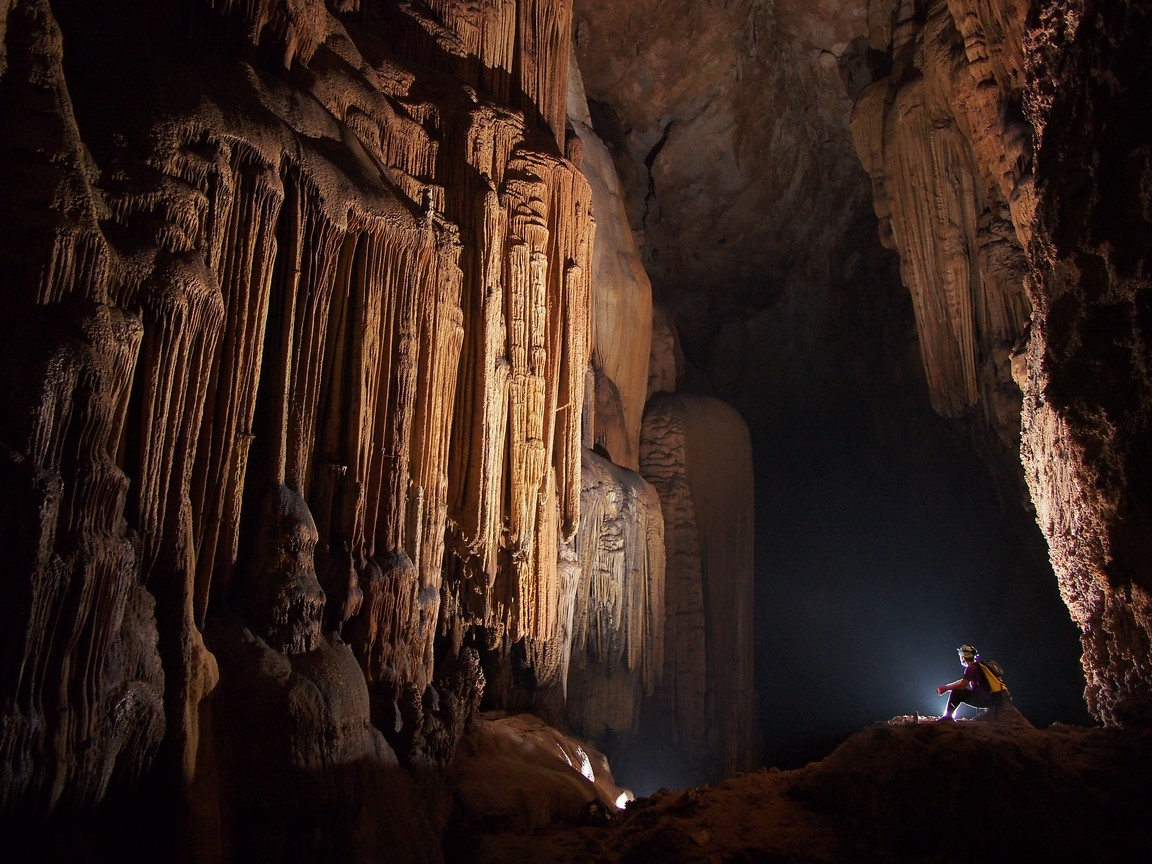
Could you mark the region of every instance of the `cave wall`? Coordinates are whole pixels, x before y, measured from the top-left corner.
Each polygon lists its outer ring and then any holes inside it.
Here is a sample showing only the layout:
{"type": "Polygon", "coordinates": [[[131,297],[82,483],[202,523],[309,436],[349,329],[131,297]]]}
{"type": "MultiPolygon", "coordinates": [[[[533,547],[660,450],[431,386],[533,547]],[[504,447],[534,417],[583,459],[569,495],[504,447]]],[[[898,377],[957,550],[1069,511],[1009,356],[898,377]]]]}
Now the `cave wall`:
{"type": "MultiPolygon", "coordinates": [[[[619,200],[618,182],[569,73],[571,4],[521,0],[481,4],[384,2],[131,2],[93,9],[72,0],[13,0],[0,9],[0,175],[5,187],[0,253],[7,307],[0,323],[5,577],[1,811],[14,818],[89,812],[114,796],[165,813],[154,854],[209,860],[301,854],[344,861],[406,847],[412,860],[434,860],[445,803],[424,782],[446,768],[481,701],[543,711],[560,724],[636,737],[666,664],[664,517],[656,488],[638,474],[653,322],[650,288],[619,200]]],[[[711,773],[754,766],[753,750],[728,733],[694,750],[693,763],[711,773]]],[[[752,726],[744,684],[710,695],[714,715],[752,726]]],[[[750,632],[724,634],[725,652],[750,664],[750,632]]],[[[717,519],[749,506],[750,492],[709,506],[717,519]]],[[[734,567],[726,591],[750,591],[750,572],[734,567]]],[[[686,681],[694,700],[710,685],[686,681]]],[[[749,452],[731,463],[748,475],[749,452]]]]}
{"type": "Polygon", "coordinates": [[[604,138],[618,168],[623,202],[656,297],[689,357],[682,385],[719,395],[749,416],[759,408],[746,385],[820,349],[817,326],[831,285],[841,279],[849,256],[837,246],[868,205],[868,185],[855,156],[846,125],[858,79],[867,81],[866,56],[857,47],[866,32],[866,20],[858,2],[726,2],[722,0],[577,0],[574,41],[597,132],[604,138]],[[805,307],[787,326],[770,331],[784,305],[805,307]]]}
{"type": "Polygon", "coordinates": [[[1151,61],[1152,11],[1143,3],[1052,2],[1040,4],[1035,13],[1027,107],[1036,135],[1036,211],[1029,254],[1034,273],[1032,338],[1019,376],[1024,395],[1022,454],[1039,522],[1046,536],[1063,597],[1082,633],[1088,709],[1105,723],[1147,723],[1152,717],[1152,521],[1150,441],[1152,302],[1148,257],[1152,244],[1152,112],[1143,91],[1151,61]]]}

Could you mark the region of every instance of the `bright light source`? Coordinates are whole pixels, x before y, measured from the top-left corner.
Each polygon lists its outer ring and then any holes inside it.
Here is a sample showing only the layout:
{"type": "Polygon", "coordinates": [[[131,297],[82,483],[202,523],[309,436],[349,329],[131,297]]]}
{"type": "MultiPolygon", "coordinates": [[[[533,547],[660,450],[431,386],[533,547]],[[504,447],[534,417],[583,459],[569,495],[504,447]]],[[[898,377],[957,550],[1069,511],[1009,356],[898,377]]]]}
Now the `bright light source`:
{"type": "Polygon", "coordinates": [[[617,808],[621,810],[625,809],[629,801],[635,800],[632,791],[624,788],[617,798],[615,803],[617,808]]]}

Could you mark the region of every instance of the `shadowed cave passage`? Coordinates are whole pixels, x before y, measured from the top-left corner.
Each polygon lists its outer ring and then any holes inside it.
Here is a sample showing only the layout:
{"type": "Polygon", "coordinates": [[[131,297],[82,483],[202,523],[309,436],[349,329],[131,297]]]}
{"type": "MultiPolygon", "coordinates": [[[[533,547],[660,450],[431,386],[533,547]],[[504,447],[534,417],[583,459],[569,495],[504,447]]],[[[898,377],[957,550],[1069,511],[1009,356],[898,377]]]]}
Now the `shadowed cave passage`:
{"type": "Polygon", "coordinates": [[[789,768],[822,756],[853,730],[898,714],[941,714],[943,701],[933,689],[960,676],[954,648],[969,641],[1004,664],[1017,706],[1038,728],[1055,722],[1086,723],[1077,633],[1059,597],[1037,526],[1015,501],[1001,502],[984,466],[940,419],[927,415],[921,418],[939,437],[880,445],[874,440],[836,435],[834,429],[870,428],[847,410],[832,422],[759,451],[758,473],[777,490],[758,501],[758,523],[778,527],[758,536],[758,585],[768,583],[775,589],[758,596],[758,679],[766,763],[789,768]]]}
{"type": "MultiPolygon", "coordinates": [[[[757,673],[765,763],[789,768],[820,757],[859,727],[902,714],[938,715],[944,706],[934,687],[960,677],[954,648],[969,641],[1004,664],[1016,705],[1036,726],[1087,722],[1078,633],[1063,602],[1020,474],[1018,456],[993,438],[977,415],[951,421],[932,412],[920,365],[911,300],[896,276],[893,259],[868,234],[857,241],[868,264],[833,290],[823,329],[837,338],[810,341],[803,355],[776,363],[777,373],[749,383],[744,391],[754,438],[757,497],[757,673]]],[[[794,313],[780,327],[804,329],[801,313],[794,313]]]]}
{"type": "MultiPolygon", "coordinates": [[[[754,346],[739,371],[719,369],[717,360],[732,353],[719,339],[687,379],[707,368],[733,390],[728,395],[748,420],[752,436],[756,495],[756,682],[764,764],[788,768],[822,757],[858,728],[901,714],[938,715],[944,706],[934,687],[960,676],[954,648],[969,641],[1004,664],[1015,704],[1039,729],[1054,723],[1088,724],[1077,630],[1060,598],[1044,542],[1009,454],[970,420],[958,424],[931,411],[915,352],[899,351],[915,339],[911,305],[885,254],[870,236],[861,243],[874,265],[836,290],[840,302],[830,307],[814,298],[818,324],[802,309],[785,309],[779,330],[803,334],[834,332],[836,339],[796,338],[803,350],[794,356],[773,357],[772,339],[754,346]]],[[[674,744],[641,741],[616,751],[608,744],[616,779],[639,794],[701,782],[685,768],[674,744]]]]}

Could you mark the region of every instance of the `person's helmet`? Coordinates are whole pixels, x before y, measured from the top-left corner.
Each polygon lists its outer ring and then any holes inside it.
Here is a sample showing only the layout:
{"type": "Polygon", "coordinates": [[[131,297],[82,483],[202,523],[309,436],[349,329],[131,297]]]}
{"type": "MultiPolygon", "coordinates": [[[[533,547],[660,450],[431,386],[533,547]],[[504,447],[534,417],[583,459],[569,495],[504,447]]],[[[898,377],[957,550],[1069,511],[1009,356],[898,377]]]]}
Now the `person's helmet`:
{"type": "Polygon", "coordinates": [[[975,660],[978,656],[978,651],[974,646],[966,644],[961,646],[957,649],[960,658],[964,660],[975,660]]]}

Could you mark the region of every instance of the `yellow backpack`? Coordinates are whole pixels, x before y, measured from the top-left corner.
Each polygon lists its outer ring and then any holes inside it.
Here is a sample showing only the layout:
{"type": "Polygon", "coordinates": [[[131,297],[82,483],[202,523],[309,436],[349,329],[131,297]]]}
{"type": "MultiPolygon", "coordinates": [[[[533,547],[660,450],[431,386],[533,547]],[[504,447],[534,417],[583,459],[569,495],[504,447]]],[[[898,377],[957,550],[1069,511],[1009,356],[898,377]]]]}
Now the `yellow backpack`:
{"type": "Polygon", "coordinates": [[[989,692],[994,696],[1007,695],[1009,691],[1004,679],[1004,673],[1002,668],[999,663],[994,660],[981,660],[979,664],[984,674],[988,684],[989,692]]]}

